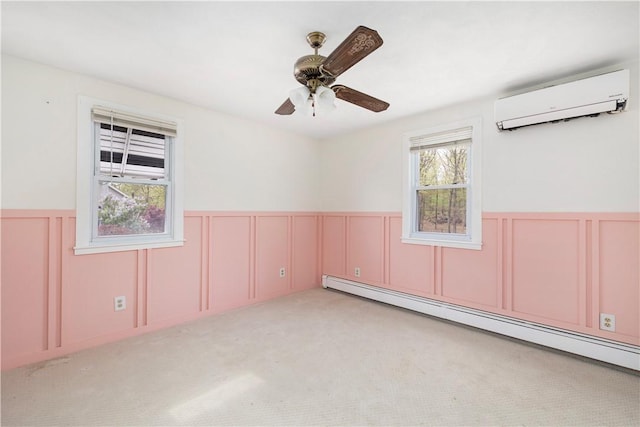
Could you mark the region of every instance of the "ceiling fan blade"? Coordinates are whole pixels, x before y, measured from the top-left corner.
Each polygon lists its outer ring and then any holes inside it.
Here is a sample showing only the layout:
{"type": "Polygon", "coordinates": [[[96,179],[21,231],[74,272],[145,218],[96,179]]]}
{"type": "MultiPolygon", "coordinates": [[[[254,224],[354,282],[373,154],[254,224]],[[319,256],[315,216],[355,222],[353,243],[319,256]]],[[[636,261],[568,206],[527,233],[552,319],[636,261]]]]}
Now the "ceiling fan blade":
{"type": "Polygon", "coordinates": [[[358,26],[325,60],[322,65],[322,70],[329,73],[335,78],[363,59],[383,44],[383,40],[376,31],[363,26],[358,26]]]}
{"type": "Polygon", "coordinates": [[[291,115],[295,110],[294,104],[291,102],[289,98],[287,98],[283,103],[275,112],[276,114],[283,115],[291,115]]]}
{"type": "Polygon", "coordinates": [[[335,93],[337,98],[338,98],[374,112],[380,112],[386,110],[390,104],[381,100],[342,85],[335,85],[331,88],[335,93]]]}

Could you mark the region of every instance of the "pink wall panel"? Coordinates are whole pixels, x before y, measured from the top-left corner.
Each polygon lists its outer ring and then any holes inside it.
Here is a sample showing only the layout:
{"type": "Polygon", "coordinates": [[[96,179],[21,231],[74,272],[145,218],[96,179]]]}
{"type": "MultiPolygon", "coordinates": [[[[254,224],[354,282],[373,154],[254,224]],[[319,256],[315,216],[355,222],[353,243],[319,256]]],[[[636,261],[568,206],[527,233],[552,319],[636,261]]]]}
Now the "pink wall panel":
{"type": "Polygon", "coordinates": [[[533,314],[543,318],[575,324],[579,323],[579,272],[578,235],[579,225],[577,220],[565,220],[513,219],[512,282],[512,294],[513,310],[520,313],[533,314]]]}
{"type": "Polygon", "coordinates": [[[561,213],[491,213],[483,215],[483,247],[481,251],[405,244],[400,243],[401,216],[394,214],[355,213],[327,213],[323,218],[322,273],[429,298],[506,315],[525,320],[634,344],[640,343],[638,327],[638,239],[633,240],[640,226],[636,214],[561,213]],[[614,333],[599,330],[597,319],[600,301],[610,312],[623,319],[618,331],[614,333]],[[352,270],[358,265],[361,269],[361,277],[355,277],[352,270]],[[375,274],[368,276],[368,268],[361,265],[372,266],[375,274]],[[347,252],[341,258],[335,254],[343,252],[347,252]],[[598,224],[603,224],[600,237],[598,224]],[[598,245],[602,241],[601,253],[598,245]]]}
{"type": "Polygon", "coordinates": [[[184,221],[184,232],[185,242],[183,247],[155,249],[149,251],[147,294],[147,300],[148,320],[149,324],[173,318],[182,318],[196,315],[200,311],[201,289],[203,218],[193,218],[186,217],[184,221]]]}
{"type": "Polygon", "coordinates": [[[401,243],[402,225],[402,217],[391,217],[389,220],[389,283],[385,287],[403,292],[409,292],[417,295],[428,296],[433,293],[433,246],[418,245],[401,243]]]}
{"type": "Polygon", "coordinates": [[[2,355],[9,358],[40,351],[46,350],[48,337],[48,302],[49,218],[2,218],[2,355]]]}
{"type": "Polygon", "coordinates": [[[640,241],[640,223],[631,221],[599,221],[599,306],[600,312],[616,315],[616,332],[635,337],[640,336],[640,241]]]}
{"type": "Polygon", "coordinates": [[[400,243],[401,217],[396,213],[292,213],[187,213],[185,220],[185,247],[74,256],[75,228],[74,211],[14,211],[2,211],[2,369],[60,356],[70,352],[259,301],[317,285],[320,274],[329,274],[391,289],[637,345],[640,341],[639,286],[640,222],[637,214],[559,214],[547,213],[485,214],[483,220],[484,247],[479,251],[404,244],[400,243]],[[616,315],[616,332],[601,331],[598,327],[599,311],[616,315]],[[113,297],[126,296],[127,310],[114,312],[113,297]],[[356,278],[352,270],[360,266],[362,277],[356,278]],[[287,270],[284,278],[278,277],[281,266],[287,270]]]}
{"type": "Polygon", "coordinates": [[[259,299],[271,298],[275,296],[283,295],[289,291],[291,271],[290,272],[288,245],[289,245],[288,226],[288,217],[282,216],[267,216],[256,218],[256,297],[259,299]],[[285,268],[285,277],[280,277],[279,272],[280,268],[285,268]]]}
{"type": "Polygon", "coordinates": [[[137,309],[138,263],[138,251],[133,251],[73,256],[73,246],[75,230],[75,221],[71,220],[69,228],[70,237],[67,242],[65,262],[65,279],[62,290],[62,344],[75,343],[110,334],[126,331],[135,327],[137,309]],[[127,305],[126,310],[114,312],[114,300],[115,296],[125,296],[127,305]]]}
{"type": "Polygon", "coordinates": [[[498,269],[498,219],[484,219],[482,225],[483,245],[481,251],[450,248],[442,248],[442,282],[441,287],[443,296],[495,308],[499,307],[501,300],[501,295],[499,287],[501,273],[498,269]]]}
{"type": "Polygon", "coordinates": [[[292,275],[293,273],[293,287],[296,289],[306,289],[320,285],[320,277],[318,273],[318,216],[295,216],[293,220],[292,275]]]}
{"type": "Polygon", "coordinates": [[[356,268],[360,268],[360,279],[367,281],[380,283],[383,282],[384,266],[384,218],[377,216],[350,216],[348,226],[348,250],[347,275],[353,277],[356,268]]]}
{"type": "Polygon", "coordinates": [[[224,310],[241,306],[249,303],[251,288],[251,216],[232,216],[222,217],[211,217],[211,241],[209,245],[212,261],[210,275],[211,280],[212,306],[214,311],[224,310]]]}
{"type": "Polygon", "coordinates": [[[345,232],[345,216],[331,216],[325,215],[322,219],[323,223],[322,230],[322,274],[342,276],[346,273],[346,268],[345,259],[346,255],[345,246],[346,239],[345,232]]]}

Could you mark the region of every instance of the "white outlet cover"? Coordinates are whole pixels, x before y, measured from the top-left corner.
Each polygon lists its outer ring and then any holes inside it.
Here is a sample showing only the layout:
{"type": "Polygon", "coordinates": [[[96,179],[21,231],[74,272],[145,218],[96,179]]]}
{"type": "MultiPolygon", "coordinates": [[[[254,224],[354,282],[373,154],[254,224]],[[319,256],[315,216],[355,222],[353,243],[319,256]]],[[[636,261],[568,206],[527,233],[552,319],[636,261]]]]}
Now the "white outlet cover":
{"type": "Polygon", "coordinates": [[[126,309],[126,297],[124,296],[119,296],[114,298],[114,311],[121,311],[126,309]]]}
{"type": "Polygon", "coordinates": [[[615,315],[611,314],[604,313],[600,313],[600,329],[603,330],[608,331],[615,332],[615,315]]]}

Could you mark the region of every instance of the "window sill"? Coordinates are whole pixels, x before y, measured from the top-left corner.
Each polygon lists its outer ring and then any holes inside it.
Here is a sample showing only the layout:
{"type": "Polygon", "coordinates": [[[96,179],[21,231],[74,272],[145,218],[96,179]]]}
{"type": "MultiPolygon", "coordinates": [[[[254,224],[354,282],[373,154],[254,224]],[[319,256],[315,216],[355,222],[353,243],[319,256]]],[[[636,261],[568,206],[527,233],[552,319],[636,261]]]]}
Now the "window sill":
{"type": "Polygon", "coordinates": [[[459,241],[445,240],[428,239],[411,237],[402,237],[401,242],[409,244],[424,245],[446,247],[457,248],[461,249],[482,250],[482,243],[480,242],[459,241]]]}
{"type": "Polygon", "coordinates": [[[75,255],[79,255],[103,253],[126,251],[134,250],[158,248],[177,247],[184,245],[184,240],[161,240],[163,241],[143,242],[130,242],[118,244],[95,244],[84,246],[78,246],[74,247],[74,251],[75,255]]]}

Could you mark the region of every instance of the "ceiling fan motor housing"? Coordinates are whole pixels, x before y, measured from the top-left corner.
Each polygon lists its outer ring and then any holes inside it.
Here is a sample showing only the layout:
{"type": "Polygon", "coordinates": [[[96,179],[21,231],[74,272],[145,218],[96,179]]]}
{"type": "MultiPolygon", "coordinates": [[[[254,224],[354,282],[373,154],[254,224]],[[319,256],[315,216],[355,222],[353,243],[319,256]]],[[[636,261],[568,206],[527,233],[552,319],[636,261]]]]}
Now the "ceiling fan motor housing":
{"type": "Polygon", "coordinates": [[[336,79],[331,75],[322,72],[320,67],[326,58],[326,57],[319,55],[307,55],[299,58],[294,65],[294,75],[297,81],[303,85],[307,86],[309,81],[314,80],[318,80],[322,85],[326,86],[332,84],[336,79]]]}

